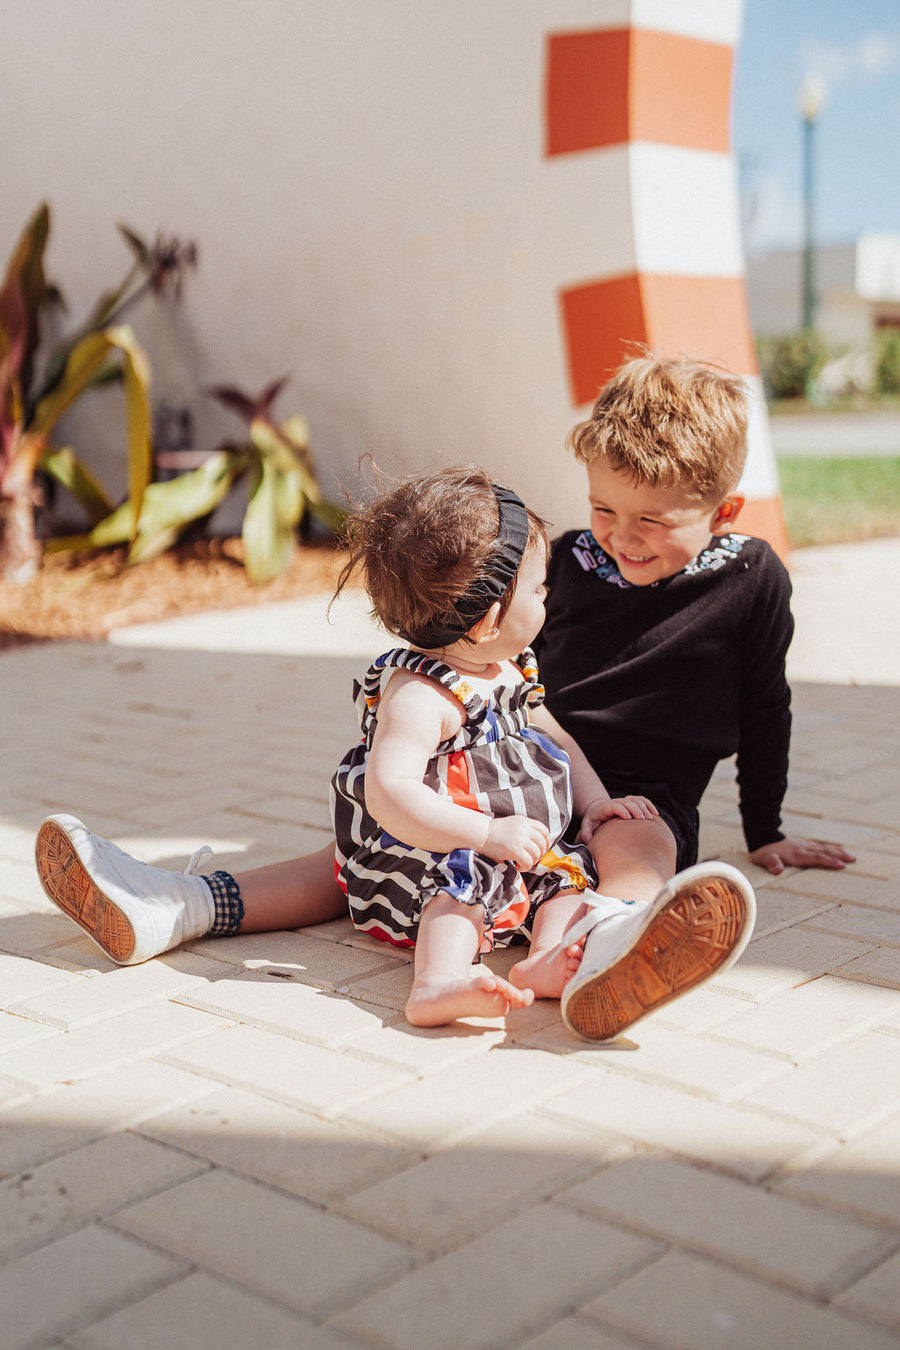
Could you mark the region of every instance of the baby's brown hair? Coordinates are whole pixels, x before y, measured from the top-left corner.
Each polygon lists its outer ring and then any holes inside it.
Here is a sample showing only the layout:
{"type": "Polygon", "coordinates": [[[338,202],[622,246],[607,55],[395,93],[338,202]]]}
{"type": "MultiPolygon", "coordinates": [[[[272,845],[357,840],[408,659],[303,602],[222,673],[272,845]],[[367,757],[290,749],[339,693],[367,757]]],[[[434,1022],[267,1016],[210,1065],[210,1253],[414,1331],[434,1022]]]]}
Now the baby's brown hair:
{"type": "Polygon", "coordinates": [[[746,459],[747,412],[746,389],[739,377],[702,363],[672,360],[647,354],[626,362],[601,390],[588,421],[577,424],[566,439],[578,459],[587,465],[603,455],[613,469],[628,473],[632,480],[663,488],[677,487],[704,502],[720,502],[737,487],[746,459]]]}
{"type": "MultiPolygon", "coordinates": [[[[431,627],[459,620],[454,606],[481,580],[489,575],[501,542],[498,538],[499,508],[490,478],[478,467],[465,466],[444,469],[394,485],[370,504],[353,510],[344,527],[351,554],[339,577],[335,599],[353,575],[360,574],[372,603],[372,612],[390,632],[410,642],[431,627]]],[[[529,529],[528,548],[538,539],[547,545],[546,523],[526,507],[529,529]]],[[[507,586],[500,600],[501,619],[516,592],[517,573],[507,586]]]]}

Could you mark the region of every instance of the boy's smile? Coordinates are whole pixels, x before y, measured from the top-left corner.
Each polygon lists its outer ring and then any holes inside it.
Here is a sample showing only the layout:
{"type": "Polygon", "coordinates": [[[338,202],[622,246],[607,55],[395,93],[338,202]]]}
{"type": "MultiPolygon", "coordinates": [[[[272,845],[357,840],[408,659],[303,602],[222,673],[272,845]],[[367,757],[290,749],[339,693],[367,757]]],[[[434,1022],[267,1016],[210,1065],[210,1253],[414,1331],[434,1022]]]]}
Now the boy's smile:
{"type": "Polygon", "coordinates": [[[615,562],[624,579],[635,585],[649,585],[679,572],[710,544],[711,535],[731,530],[743,502],[743,497],[734,494],[715,506],[699,502],[679,487],[664,488],[633,481],[626,472],[613,469],[602,455],[587,466],[591,512],[591,531],[598,544],[615,562]]]}

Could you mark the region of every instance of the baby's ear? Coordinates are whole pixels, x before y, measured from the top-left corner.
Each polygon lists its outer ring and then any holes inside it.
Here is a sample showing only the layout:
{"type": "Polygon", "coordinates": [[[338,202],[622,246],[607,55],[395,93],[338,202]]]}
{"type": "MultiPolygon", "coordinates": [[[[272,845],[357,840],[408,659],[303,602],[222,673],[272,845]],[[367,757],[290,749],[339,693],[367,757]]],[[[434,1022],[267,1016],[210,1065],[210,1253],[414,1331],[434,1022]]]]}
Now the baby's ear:
{"type": "Polygon", "coordinates": [[[487,612],[469,631],[467,635],[469,639],[477,643],[481,642],[490,641],[497,637],[500,606],[500,601],[493,603],[487,612]]]}
{"type": "Polygon", "coordinates": [[[733,529],[738,516],[743,508],[746,498],[740,494],[732,494],[723,501],[714,512],[711,524],[711,531],[715,534],[727,533],[733,529]]]}

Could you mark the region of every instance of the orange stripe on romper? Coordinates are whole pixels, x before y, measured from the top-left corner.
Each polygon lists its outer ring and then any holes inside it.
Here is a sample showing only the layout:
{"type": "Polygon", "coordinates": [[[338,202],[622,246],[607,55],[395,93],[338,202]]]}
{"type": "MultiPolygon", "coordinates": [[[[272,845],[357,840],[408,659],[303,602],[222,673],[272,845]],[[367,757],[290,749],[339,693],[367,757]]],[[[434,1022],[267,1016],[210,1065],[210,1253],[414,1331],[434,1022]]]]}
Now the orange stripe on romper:
{"type": "Polygon", "coordinates": [[[457,751],[449,755],[446,781],[448,794],[455,803],[469,809],[480,810],[475,795],[470,792],[469,773],[468,763],[464,751],[457,751]]]}
{"type": "MultiPolygon", "coordinates": [[[[459,751],[448,755],[447,789],[451,798],[457,805],[480,811],[475,795],[468,791],[470,787],[468,765],[465,752],[459,751]]],[[[520,877],[519,882],[521,897],[514,901],[496,916],[493,927],[495,931],[506,931],[519,927],[526,918],[530,908],[530,900],[520,877]]]]}
{"type": "Polygon", "coordinates": [[[530,907],[530,900],[524,886],[524,882],[519,877],[519,885],[521,889],[521,898],[514,901],[496,916],[494,922],[494,931],[502,932],[518,928],[526,920],[530,907]]]}

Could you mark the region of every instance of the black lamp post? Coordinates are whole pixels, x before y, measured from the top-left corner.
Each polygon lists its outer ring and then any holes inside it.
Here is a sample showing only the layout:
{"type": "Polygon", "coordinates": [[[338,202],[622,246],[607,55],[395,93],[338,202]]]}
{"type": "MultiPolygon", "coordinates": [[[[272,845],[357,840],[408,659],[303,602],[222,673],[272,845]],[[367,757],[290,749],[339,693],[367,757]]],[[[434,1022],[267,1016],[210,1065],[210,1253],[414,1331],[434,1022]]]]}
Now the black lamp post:
{"type": "Polygon", "coordinates": [[[814,257],[814,157],[813,152],[815,123],[825,98],[825,86],[822,78],[812,75],[806,75],[797,92],[797,106],[803,121],[803,261],[802,327],[806,332],[814,328],[816,301],[814,257]]]}

